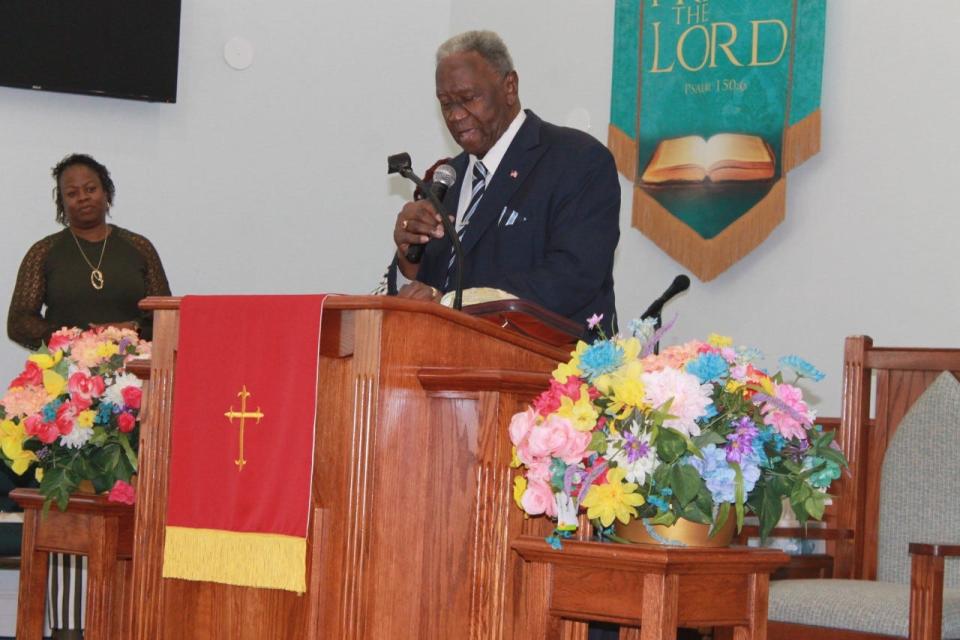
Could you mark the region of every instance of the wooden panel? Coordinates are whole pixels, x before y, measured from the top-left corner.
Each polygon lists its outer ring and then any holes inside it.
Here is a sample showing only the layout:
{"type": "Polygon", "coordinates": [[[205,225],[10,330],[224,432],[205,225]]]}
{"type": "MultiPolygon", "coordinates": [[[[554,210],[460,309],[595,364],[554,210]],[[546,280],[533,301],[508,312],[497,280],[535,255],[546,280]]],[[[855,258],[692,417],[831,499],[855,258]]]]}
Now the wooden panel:
{"type": "MultiPolygon", "coordinates": [[[[520,576],[509,543],[523,531],[543,537],[549,528],[542,520],[528,520],[512,505],[510,447],[506,428],[508,419],[545,386],[548,375],[565,352],[507,332],[487,322],[429,304],[384,298],[328,298],[324,311],[319,372],[317,436],[307,595],[301,598],[293,594],[160,578],[173,368],[176,339],[176,301],[153,299],[146,304],[156,310],[156,332],[141,462],[147,484],[137,518],[137,538],[145,543],[136,560],[134,597],[151,605],[136,607],[136,640],[228,637],[243,640],[315,637],[389,640],[419,637],[510,638],[520,576]]],[[[560,625],[542,618],[540,622],[560,634],[560,625]]]]}

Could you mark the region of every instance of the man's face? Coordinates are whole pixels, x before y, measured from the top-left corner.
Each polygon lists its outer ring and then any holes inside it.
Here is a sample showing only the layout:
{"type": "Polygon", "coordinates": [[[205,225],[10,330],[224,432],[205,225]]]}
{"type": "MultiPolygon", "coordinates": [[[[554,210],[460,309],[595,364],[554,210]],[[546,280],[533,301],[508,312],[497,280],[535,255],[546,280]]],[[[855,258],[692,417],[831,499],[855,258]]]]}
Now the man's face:
{"type": "Polygon", "coordinates": [[[447,128],[459,146],[469,153],[482,158],[502,135],[519,111],[518,86],[517,74],[512,71],[502,76],[483,58],[476,51],[446,56],[436,68],[436,93],[447,128]]]}

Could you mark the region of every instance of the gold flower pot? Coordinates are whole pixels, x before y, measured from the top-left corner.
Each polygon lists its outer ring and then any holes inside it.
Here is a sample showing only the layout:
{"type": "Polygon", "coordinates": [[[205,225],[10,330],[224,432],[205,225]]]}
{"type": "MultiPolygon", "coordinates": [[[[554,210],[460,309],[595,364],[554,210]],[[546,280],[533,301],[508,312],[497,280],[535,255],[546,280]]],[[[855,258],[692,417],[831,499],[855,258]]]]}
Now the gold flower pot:
{"type": "Polygon", "coordinates": [[[673,526],[652,525],[640,519],[633,519],[626,525],[616,521],[615,529],[618,536],[636,543],[699,547],[725,547],[730,545],[736,530],[736,520],[732,512],[722,527],[711,538],[710,533],[710,525],[703,524],[680,518],[673,526]]]}

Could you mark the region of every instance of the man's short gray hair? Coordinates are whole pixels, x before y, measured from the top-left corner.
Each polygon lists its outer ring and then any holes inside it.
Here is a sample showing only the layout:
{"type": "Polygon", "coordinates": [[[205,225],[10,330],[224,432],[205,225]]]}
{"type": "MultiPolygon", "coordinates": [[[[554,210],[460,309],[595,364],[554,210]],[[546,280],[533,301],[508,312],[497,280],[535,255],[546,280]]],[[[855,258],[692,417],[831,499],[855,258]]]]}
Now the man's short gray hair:
{"type": "Polygon", "coordinates": [[[462,33],[451,38],[441,44],[436,53],[436,62],[439,66],[441,61],[450,55],[464,53],[475,52],[483,58],[496,70],[503,76],[514,70],[512,58],[504,42],[497,33],[485,30],[476,30],[462,33]]]}

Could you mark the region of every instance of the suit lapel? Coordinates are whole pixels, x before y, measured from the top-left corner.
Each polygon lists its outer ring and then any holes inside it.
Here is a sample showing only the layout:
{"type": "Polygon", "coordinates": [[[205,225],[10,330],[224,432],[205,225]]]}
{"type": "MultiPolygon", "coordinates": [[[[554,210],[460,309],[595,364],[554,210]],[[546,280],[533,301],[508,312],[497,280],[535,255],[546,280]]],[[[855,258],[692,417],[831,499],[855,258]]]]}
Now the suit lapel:
{"type": "MultiPolygon", "coordinates": [[[[542,121],[534,114],[528,110],[526,119],[508,149],[486,189],[477,210],[471,218],[462,243],[464,254],[468,254],[483,235],[500,216],[503,209],[517,190],[529,176],[534,166],[546,149],[546,145],[540,145],[540,130],[542,121]]],[[[464,176],[463,185],[472,177],[464,176]]]]}

